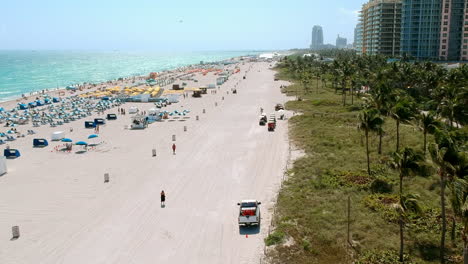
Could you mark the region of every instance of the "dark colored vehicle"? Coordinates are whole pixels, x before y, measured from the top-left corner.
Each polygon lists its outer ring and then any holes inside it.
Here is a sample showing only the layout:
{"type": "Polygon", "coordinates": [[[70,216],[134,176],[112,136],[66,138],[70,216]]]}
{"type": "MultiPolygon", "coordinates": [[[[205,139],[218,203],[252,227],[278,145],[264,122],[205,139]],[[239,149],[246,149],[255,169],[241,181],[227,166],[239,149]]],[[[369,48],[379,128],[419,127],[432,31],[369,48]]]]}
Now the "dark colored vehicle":
{"type": "Polygon", "coordinates": [[[107,120],[117,120],[117,115],[115,114],[107,114],[107,120]]]}
{"type": "Polygon", "coordinates": [[[263,126],[266,125],[266,124],[268,120],[267,121],[267,116],[264,114],[263,114],[260,116],[259,125],[263,126]]]}

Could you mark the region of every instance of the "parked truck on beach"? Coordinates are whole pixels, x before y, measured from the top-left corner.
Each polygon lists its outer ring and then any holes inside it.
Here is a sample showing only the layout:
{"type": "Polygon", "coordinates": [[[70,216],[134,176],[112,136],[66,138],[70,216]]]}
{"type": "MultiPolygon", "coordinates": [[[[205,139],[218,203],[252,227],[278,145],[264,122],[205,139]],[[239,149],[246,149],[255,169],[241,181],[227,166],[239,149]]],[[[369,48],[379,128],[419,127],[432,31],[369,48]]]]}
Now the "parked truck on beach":
{"type": "Polygon", "coordinates": [[[239,211],[238,222],[239,226],[241,226],[260,225],[261,219],[260,209],[259,205],[262,203],[256,200],[242,200],[239,204],[238,202],[239,207],[239,211]]]}

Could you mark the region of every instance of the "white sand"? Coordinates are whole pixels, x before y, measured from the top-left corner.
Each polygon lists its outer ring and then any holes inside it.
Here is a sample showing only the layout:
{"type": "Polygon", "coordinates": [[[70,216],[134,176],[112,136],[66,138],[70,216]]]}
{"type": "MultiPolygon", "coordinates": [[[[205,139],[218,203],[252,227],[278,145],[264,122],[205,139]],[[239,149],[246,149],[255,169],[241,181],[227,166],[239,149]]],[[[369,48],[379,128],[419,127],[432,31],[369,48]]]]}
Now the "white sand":
{"type": "MultiPolygon", "coordinates": [[[[84,129],[83,119],[57,128],[43,127],[34,129],[39,133],[10,143],[10,147],[20,149],[22,156],[15,160],[7,160],[8,173],[0,177],[0,264],[61,263],[71,264],[114,263],[258,263],[263,253],[263,240],[267,233],[271,217],[271,211],[288,157],[287,121],[278,120],[276,132],[268,132],[266,127],[258,126],[259,107],[263,107],[267,113],[273,113],[275,103],[284,103],[287,99],[280,91],[279,86],[285,83],[273,81],[274,72],[268,69],[267,63],[247,63],[241,66],[241,72],[232,76],[216,95],[207,94],[200,98],[181,99],[180,103],[171,105],[166,109],[191,109],[190,118],[185,121],[166,121],[150,125],[146,130],[125,130],[124,126],[130,124],[130,115],[120,116],[101,128],[99,141],[105,142],[96,149],[83,154],[50,152],[61,143],[49,141],[50,145],[42,149],[32,149],[32,140],[35,136],[50,139],[50,133],[59,130],[67,130],[67,137],[77,140],[86,139],[94,131],[84,129]],[[240,230],[237,224],[237,201],[249,198],[262,200],[262,225],[259,234],[254,229],[240,230]],[[21,238],[11,241],[11,229],[13,225],[20,225],[21,238]],[[162,189],[166,191],[167,198],[166,207],[161,209],[159,196],[162,189]],[[172,156],[171,137],[176,134],[177,154],[172,156]],[[239,80],[238,94],[234,95],[229,91],[239,80]],[[250,64],[254,65],[244,81],[242,77],[250,64]],[[110,175],[110,183],[104,183],[103,176],[107,171],[110,175]],[[157,157],[151,157],[151,148],[157,148],[157,157]],[[183,132],[183,126],[187,126],[188,132],[183,132]],[[74,132],[68,133],[72,125],[74,132]],[[207,114],[201,114],[204,107],[207,114]],[[201,120],[194,120],[197,114],[201,120]]],[[[152,104],[127,103],[124,108],[136,105],[143,110],[152,109],[152,104]]],[[[214,82],[215,75],[204,76],[214,82]]],[[[116,109],[108,111],[116,113],[116,109]]]]}

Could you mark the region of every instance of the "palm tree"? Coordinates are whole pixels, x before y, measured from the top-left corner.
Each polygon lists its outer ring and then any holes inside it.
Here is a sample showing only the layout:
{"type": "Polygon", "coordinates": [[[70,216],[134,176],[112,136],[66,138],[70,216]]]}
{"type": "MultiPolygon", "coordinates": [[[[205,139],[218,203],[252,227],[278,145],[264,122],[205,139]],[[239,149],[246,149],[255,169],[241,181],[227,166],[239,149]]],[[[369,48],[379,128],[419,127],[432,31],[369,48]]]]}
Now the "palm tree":
{"type": "Polygon", "coordinates": [[[427,133],[433,133],[438,124],[437,120],[436,120],[434,115],[432,112],[428,112],[424,113],[424,112],[418,116],[419,124],[420,129],[423,131],[423,150],[424,156],[426,156],[427,144],[427,133]]]}
{"type": "Polygon", "coordinates": [[[366,142],[366,146],[367,166],[367,170],[369,175],[371,174],[370,165],[369,140],[369,132],[375,131],[379,131],[383,123],[383,119],[380,117],[379,112],[377,109],[364,109],[359,115],[360,125],[359,123],[359,128],[365,132],[366,142]]]}
{"type": "Polygon", "coordinates": [[[442,228],[441,232],[440,253],[441,263],[445,263],[445,243],[447,227],[446,214],[445,190],[447,185],[447,180],[450,179],[449,183],[453,182],[456,169],[454,168],[453,164],[457,164],[458,152],[456,139],[449,133],[436,129],[435,134],[435,140],[436,142],[429,145],[429,152],[430,152],[432,161],[438,166],[438,174],[440,178],[440,185],[441,189],[440,194],[441,208],[442,228]]]}
{"type": "Polygon", "coordinates": [[[341,69],[342,85],[343,105],[344,106],[346,106],[346,92],[347,82],[353,74],[354,72],[353,65],[348,61],[343,61],[340,68],[341,69]]]}
{"type": "Polygon", "coordinates": [[[390,115],[396,122],[396,134],[397,138],[396,145],[396,149],[397,153],[399,151],[400,135],[399,130],[401,122],[402,123],[408,123],[413,118],[415,111],[414,105],[413,104],[408,97],[403,97],[397,96],[396,99],[395,103],[391,109],[390,110],[390,115]]]}
{"type": "MultiPolygon", "coordinates": [[[[387,83],[386,77],[382,74],[378,74],[375,78],[376,79],[375,83],[375,87],[370,90],[370,103],[379,111],[382,116],[388,116],[390,107],[394,99],[391,95],[392,89],[387,83]]],[[[382,140],[384,131],[383,128],[379,130],[379,134],[378,155],[382,154],[382,140]]]]}
{"type": "Polygon", "coordinates": [[[310,93],[309,92],[309,85],[311,81],[311,75],[309,71],[304,69],[303,71],[302,69],[300,76],[300,80],[302,84],[306,94],[310,93]]]}
{"type": "Polygon", "coordinates": [[[457,178],[450,184],[451,194],[452,192],[451,199],[451,205],[454,212],[456,216],[460,218],[462,223],[462,232],[463,248],[464,248],[463,252],[464,264],[468,264],[468,183],[465,179],[457,178]]]}
{"type": "MultiPolygon", "coordinates": [[[[419,164],[423,159],[421,155],[415,152],[410,148],[405,148],[400,152],[396,151],[393,155],[392,167],[398,170],[399,174],[399,195],[400,207],[403,209],[406,207],[405,202],[403,195],[403,180],[404,178],[416,173],[421,169],[419,164]]],[[[403,211],[404,210],[400,210],[400,217],[399,221],[400,229],[400,247],[399,258],[400,262],[403,262],[404,240],[403,232],[404,218],[403,211]]]]}

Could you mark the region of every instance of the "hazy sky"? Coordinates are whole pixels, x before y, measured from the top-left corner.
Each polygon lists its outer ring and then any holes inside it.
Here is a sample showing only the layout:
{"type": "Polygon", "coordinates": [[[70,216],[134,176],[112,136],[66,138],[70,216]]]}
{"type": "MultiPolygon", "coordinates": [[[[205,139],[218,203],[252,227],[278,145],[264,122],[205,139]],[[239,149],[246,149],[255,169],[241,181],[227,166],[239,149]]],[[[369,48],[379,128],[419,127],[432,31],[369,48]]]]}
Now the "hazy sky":
{"type": "Polygon", "coordinates": [[[314,24],[323,25],[325,43],[335,44],[337,34],[348,38],[348,43],[352,43],[354,28],[357,21],[357,12],[365,0],[216,0],[171,0],[165,1],[147,0],[2,0],[0,4],[0,49],[81,49],[104,50],[146,50],[169,51],[230,50],[261,49],[284,49],[309,47],[311,40],[311,30],[314,24]]]}

